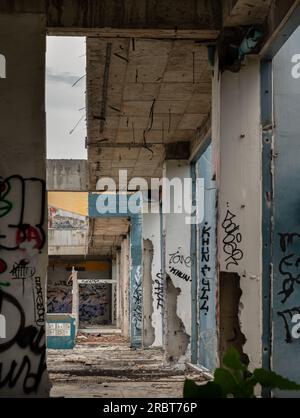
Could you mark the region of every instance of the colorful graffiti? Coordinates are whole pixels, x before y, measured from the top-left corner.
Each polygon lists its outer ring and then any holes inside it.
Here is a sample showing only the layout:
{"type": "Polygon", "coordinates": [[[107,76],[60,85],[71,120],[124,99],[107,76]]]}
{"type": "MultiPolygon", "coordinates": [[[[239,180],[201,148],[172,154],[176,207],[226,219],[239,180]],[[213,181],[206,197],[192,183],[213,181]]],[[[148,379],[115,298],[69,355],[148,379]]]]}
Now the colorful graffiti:
{"type": "Polygon", "coordinates": [[[6,178],[0,177],[0,217],[1,221],[0,234],[0,273],[2,280],[0,284],[0,313],[6,316],[7,323],[13,324],[13,330],[8,328],[7,337],[0,345],[0,352],[2,359],[15,357],[11,355],[5,357],[4,353],[8,352],[13,353],[15,349],[22,350],[24,354],[18,354],[15,360],[11,360],[0,363],[0,389],[11,390],[16,389],[17,393],[34,394],[38,392],[46,369],[45,352],[45,313],[43,289],[43,279],[37,271],[40,264],[36,261],[45,247],[46,235],[44,228],[46,204],[46,186],[45,181],[34,177],[30,178],[24,178],[18,174],[6,178]],[[20,296],[19,287],[20,280],[22,283],[23,291],[20,296]]]}

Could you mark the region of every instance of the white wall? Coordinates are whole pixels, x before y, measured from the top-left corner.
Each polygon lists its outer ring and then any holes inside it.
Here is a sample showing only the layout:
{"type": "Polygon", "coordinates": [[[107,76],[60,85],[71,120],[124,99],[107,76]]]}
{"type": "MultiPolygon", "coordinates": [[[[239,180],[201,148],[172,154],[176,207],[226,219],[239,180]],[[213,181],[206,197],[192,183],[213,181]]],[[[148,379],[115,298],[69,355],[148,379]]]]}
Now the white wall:
{"type": "Polygon", "coordinates": [[[158,295],[156,295],[158,283],[157,282],[158,280],[160,284],[162,281],[160,277],[161,269],[161,232],[160,223],[159,204],[157,204],[158,208],[158,213],[144,214],[143,217],[143,240],[150,240],[153,246],[153,251],[152,270],[151,268],[152,276],[152,292],[153,304],[152,325],[155,331],[155,338],[153,346],[162,346],[162,334],[163,308],[158,295]]]}
{"type": "MultiPolygon", "coordinates": [[[[241,330],[247,340],[243,351],[249,356],[251,367],[257,367],[261,366],[261,337],[262,333],[261,320],[262,305],[261,294],[262,267],[261,210],[262,201],[261,176],[261,142],[260,119],[260,70],[259,59],[250,56],[238,74],[226,72],[221,75],[220,132],[220,138],[213,137],[220,149],[220,171],[218,180],[219,188],[219,216],[218,235],[220,272],[236,273],[240,276],[242,295],[240,302],[240,318],[241,330]]],[[[213,133],[218,134],[217,125],[213,133]]]]}
{"type": "MultiPolygon", "coordinates": [[[[178,318],[183,322],[185,333],[191,336],[191,268],[187,265],[185,261],[189,260],[190,254],[191,232],[191,226],[186,223],[186,213],[171,213],[165,215],[165,232],[166,236],[165,257],[165,263],[167,275],[171,278],[173,285],[180,290],[177,300],[177,308],[176,310],[178,318]],[[178,276],[178,273],[174,273],[174,270],[183,273],[186,278],[190,278],[189,282],[184,278],[178,276]]],[[[185,161],[165,161],[165,176],[169,179],[179,178],[183,181],[186,178],[191,178],[190,164],[185,161]]],[[[190,355],[190,343],[184,357],[189,359],[190,355]]],[[[172,338],[175,336],[168,336],[172,338]]],[[[176,345],[176,338],[174,342],[176,345]]],[[[190,196],[191,198],[191,189],[190,196]]]]}

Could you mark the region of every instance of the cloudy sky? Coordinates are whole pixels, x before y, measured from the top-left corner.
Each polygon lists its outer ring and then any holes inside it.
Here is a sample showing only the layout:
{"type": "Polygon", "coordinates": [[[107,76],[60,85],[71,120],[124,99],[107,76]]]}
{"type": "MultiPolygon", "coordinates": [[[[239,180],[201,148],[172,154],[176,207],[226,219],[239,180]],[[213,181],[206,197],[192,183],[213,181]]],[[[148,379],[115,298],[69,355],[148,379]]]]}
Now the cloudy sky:
{"type": "Polygon", "coordinates": [[[87,159],[85,144],[86,130],[85,113],[85,97],[86,81],[85,77],[73,87],[71,86],[86,74],[86,47],[85,38],[63,37],[48,37],[47,44],[47,85],[46,89],[47,129],[47,158],[52,159],[87,159]]]}

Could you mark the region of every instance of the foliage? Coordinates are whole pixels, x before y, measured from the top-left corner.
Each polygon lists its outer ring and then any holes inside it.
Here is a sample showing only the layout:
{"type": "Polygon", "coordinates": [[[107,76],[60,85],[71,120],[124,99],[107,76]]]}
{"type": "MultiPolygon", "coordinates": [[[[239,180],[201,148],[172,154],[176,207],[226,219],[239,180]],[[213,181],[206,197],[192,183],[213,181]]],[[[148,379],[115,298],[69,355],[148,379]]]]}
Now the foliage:
{"type": "Polygon", "coordinates": [[[197,385],[194,381],[186,379],[184,387],[184,397],[193,399],[200,398],[212,399],[233,397],[234,398],[255,398],[255,388],[259,383],[263,388],[295,391],[300,390],[300,385],[297,384],[271,371],[263,369],[257,369],[252,373],[248,370],[247,366],[242,363],[240,359],[240,355],[234,347],[230,347],[224,357],[223,362],[224,367],[216,369],[213,380],[203,385],[197,385]]]}

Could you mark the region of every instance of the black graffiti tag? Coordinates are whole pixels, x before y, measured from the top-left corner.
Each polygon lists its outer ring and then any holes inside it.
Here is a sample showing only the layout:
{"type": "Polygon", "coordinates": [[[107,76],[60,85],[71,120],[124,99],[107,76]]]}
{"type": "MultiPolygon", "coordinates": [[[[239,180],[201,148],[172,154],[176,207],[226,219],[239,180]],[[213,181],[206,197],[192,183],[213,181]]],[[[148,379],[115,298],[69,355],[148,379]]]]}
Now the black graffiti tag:
{"type": "Polygon", "coordinates": [[[137,268],[134,278],[135,278],[134,285],[133,294],[132,294],[134,310],[133,308],[133,322],[137,330],[142,328],[142,313],[143,315],[142,308],[142,281],[140,268],[137,268]]]}
{"type": "Polygon", "coordinates": [[[24,355],[22,362],[19,364],[14,359],[12,362],[9,370],[5,377],[3,374],[3,363],[0,363],[0,388],[6,387],[13,388],[17,384],[20,379],[23,379],[22,387],[25,394],[30,394],[34,392],[37,392],[46,368],[46,357],[45,334],[44,326],[39,328],[32,326],[25,326],[25,314],[23,308],[13,295],[4,292],[0,287],[0,312],[2,312],[2,306],[4,301],[12,305],[19,312],[19,326],[15,335],[7,342],[0,344],[0,353],[4,353],[16,344],[23,350],[28,349],[32,355],[39,357],[39,364],[36,372],[32,372],[32,366],[31,361],[28,355],[24,355]]]}
{"type": "Polygon", "coordinates": [[[204,311],[206,316],[209,311],[209,298],[211,290],[210,281],[207,275],[211,271],[211,267],[208,265],[210,261],[210,246],[211,228],[209,228],[207,222],[202,230],[201,241],[201,263],[203,263],[201,270],[201,276],[202,278],[201,283],[200,300],[201,302],[200,311],[204,311]]]}
{"type": "Polygon", "coordinates": [[[174,253],[169,254],[169,265],[174,264],[172,265],[176,265],[180,264],[188,268],[192,266],[193,265],[193,261],[191,257],[190,256],[186,257],[181,254],[179,250],[178,250],[174,253]]]}
{"type": "Polygon", "coordinates": [[[46,235],[43,227],[45,220],[46,196],[46,184],[44,180],[36,178],[24,178],[18,175],[14,175],[5,179],[0,176],[0,218],[4,219],[1,226],[13,231],[15,238],[10,244],[6,243],[7,235],[3,232],[0,233],[0,238],[2,242],[0,244],[0,249],[10,251],[15,251],[23,247],[28,242],[33,248],[39,251],[43,250],[46,240],[46,235]],[[27,193],[27,189],[33,186],[38,186],[40,194],[39,210],[37,218],[37,222],[33,225],[27,220],[31,215],[28,208],[30,208],[32,196],[27,193]],[[4,221],[13,210],[16,217],[16,223],[4,225],[4,221]],[[14,189],[18,190],[17,197],[13,195],[14,189]]]}
{"type": "Polygon", "coordinates": [[[165,307],[164,306],[163,301],[165,300],[163,299],[164,293],[164,286],[163,282],[164,278],[162,273],[159,273],[156,275],[154,291],[155,290],[154,294],[156,295],[157,305],[157,309],[165,307]]]}
{"type": "Polygon", "coordinates": [[[229,270],[230,266],[235,265],[233,266],[238,266],[240,261],[242,260],[244,256],[243,251],[239,247],[239,245],[242,241],[242,236],[240,232],[239,233],[240,227],[238,224],[234,222],[236,215],[232,214],[228,209],[226,215],[226,216],[222,224],[222,227],[225,233],[225,236],[223,240],[223,249],[224,253],[229,256],[225,259],[226,265],[226,269],[229,270]]]}
{"type": "Polygon", "coordinates": [[[299,247],[295,246],[295,241],[300,239],[300,235],[296,233],[289,233],[285,234],[279,234],[280,240],[280,246],[281,250],[284,255],[280,261],[278,268],[279,272],[284,278],[282,285],[282,290],[278,294],[279,296],[283,296],[281,303],[284,304],[291,297],[295,290],[295,286],[300,284],[300,260],[299,247]],[[290,250],[289,247],[293,247],[290,250]]]}

